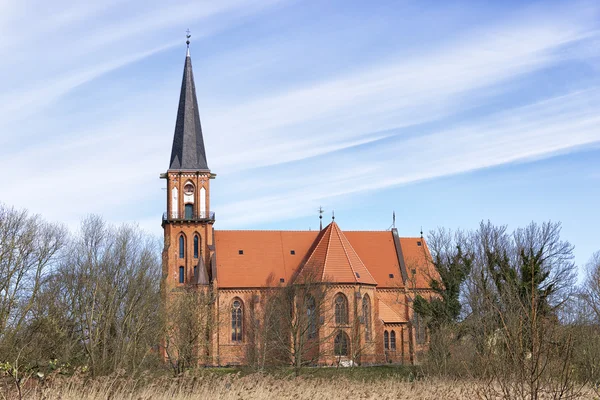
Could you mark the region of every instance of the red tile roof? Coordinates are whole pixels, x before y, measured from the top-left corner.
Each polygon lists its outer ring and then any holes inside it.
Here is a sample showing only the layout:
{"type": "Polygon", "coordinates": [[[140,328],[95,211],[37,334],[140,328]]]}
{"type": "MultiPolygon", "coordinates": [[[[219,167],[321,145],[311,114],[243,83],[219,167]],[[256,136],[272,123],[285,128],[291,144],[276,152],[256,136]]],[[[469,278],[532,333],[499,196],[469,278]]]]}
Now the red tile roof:
{"type": "MultiPolygon", "coordinates": [[[[355,231],[343,232],[335,222],[322,231],[215,231],[217,283],[222,288],[262,287],[279,285],[282,278],[288,284],[304,262],[310,259],[317,265],[321,275],[341,283],[376,283],[379,287],[400,288],[404,286],[392,234],[390,231],[355,231]],[[359,272],[360,278],[357,278],[355,272],[359,272]],[[239,250],[244,251],[241,256],[239,250]]],[[[427,259],[428,250],[425,241],[420,238],[400,238],[402,252],[409,278],[408,287],[428,288],[429,277],[436,272],[427,259]],[[411,272],[415,269],[414,278],[411,272]],[[421,247],[416,243],[421,241],[421,247]]]]}
{"type": "Polygon", "coordinates": [[[399,323],[406,322],[405,319],[400,316],[397,312],[393,310],[393,308],[388,305],[380,299],[379,302],[379,318],[385,323],[399,323]]]}
{"type": "Polygon", "coordinates": [[[379,287],[401,288],[404,287],[397,255],[391,231],[346,231],[345,234],[360,258],[369,270],[379,287]],[[393,275],[390,279],[390,274],[393,275]]]}
{"type": "Polygon", "coordinates": [[[327,226],[320,235],[315,246],[299,274],[300,277],[306,277],[311,273],[316,273],[315,278],[319,281],[342,283],[359,283],[375,285],[377,284],[373,277],[367,268],[335,221],[327,226]]]}
{"type": "Polygon", "coordinates": [[[403,256],[408,274],[407,288],[428,288],[432,278],[439,279],[439,276],[430,259],[430,254],[426,242],[421,238],[400,238],[403,256]]]}
{"type": "Polygon", "coordinates": [[[258,287],[279,285],[281,279],[288,283],[318,235],[318,231],[219,231],[215,230],[217,283],[221,287],[258,287]],[[243,255],[239,255],[239,250],[243,250],[243,255]],[[296,255],[290,254],[293,249],[296,255]]]}

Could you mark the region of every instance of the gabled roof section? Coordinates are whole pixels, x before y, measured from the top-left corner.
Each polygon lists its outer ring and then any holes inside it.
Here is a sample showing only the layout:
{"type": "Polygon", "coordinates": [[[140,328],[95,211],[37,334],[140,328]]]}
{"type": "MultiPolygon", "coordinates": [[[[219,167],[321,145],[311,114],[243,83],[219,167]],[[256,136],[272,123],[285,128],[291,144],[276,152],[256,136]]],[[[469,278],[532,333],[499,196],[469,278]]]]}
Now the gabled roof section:
{"type": "Polygon", "coordinates": [[[214,230],[216,254],[213,258],[215,262],[215,270],[212,276],[216,276],[219,288],[275,287],[288,284],[299,269],[302,261],[310,249],[318,235],[318,231],[303,231],[229,230],[214,230]]]}
{"type": "Polygon", "coordinates": [[[404,286],[399,262],[394,243],[394,238],[391,231],[344,231],[344,234],[377,283],[378,287],[391,288],[403,288],[404,286]]]}
{"type": "Polygon", "coordinates": [[[388,305],[383,301],[379,298],[379,318],[385,323],[399,323],[406,322],[400,315],[400,314],[393,310],[393,308],[388,305]]]}
{"type": "Polygon", "coordinates": [[[407,271],[408,277],[406,284],[406,289],[426,289],[430,287],[431,279],[440,280],[439,274],[432,262],[430,252],[424,238],[414,237],[404,237],[399,239],[401,244],[404,259],[407,271]]]}
{"type": "Polygon", "coordinates": [[[209,170],[206,157],[200,120],[194,80],[192,68],[191,58],[188,51],[185,62],[181,89],[178,109],[169,168],[171,170],[209,170]]]}
{"type": "Polygon", "coordinates": [[[323,281],[335,283],[358,283],[376,285],[377,283],[369,271],[335,221],[333,221],[318,235],[317,242],[298,275],[302,279],[308,279],[311,275],[318,281],[323,281]]]}

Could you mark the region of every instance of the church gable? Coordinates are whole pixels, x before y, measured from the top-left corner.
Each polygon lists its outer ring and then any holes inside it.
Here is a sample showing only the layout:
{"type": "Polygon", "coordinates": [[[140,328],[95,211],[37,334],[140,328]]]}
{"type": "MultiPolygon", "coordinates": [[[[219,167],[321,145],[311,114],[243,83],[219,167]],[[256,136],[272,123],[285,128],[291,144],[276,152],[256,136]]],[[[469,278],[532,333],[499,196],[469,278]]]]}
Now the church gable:
{"type": "Polygon", "coordinates": [[[318,240],[314,249],[303,266],[298,275],[306,277],[314,273],[315,280],[340,283],[358,283],[375,285],[377,284],[369,271],[339,227],[334,221],[324,229],[318,240]]]}
{"type": "Polygon", "coordinates": [[[408,275],[408,279],[406,284],[407,288],[413,289],[428,289],[432,279],[440,280],[439,275],[432,262],[428,247],[424,239],[421,237],[419,238],[400,238],[404,261],[408,275]]]}

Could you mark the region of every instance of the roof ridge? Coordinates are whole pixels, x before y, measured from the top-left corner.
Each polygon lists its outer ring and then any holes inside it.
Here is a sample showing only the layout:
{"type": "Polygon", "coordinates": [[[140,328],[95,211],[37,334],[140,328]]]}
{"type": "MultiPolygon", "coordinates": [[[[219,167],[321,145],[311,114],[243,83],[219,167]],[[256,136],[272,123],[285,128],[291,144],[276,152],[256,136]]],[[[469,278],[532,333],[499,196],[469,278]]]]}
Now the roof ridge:
{"type": "Polygon", "coordinates": [[[353,279],[358,283],[360,283],[356,275],[356,272],[349,257],[348,252],[341,237],[342,233],[340,227],[336,225],[338,232],[338,237],[340,240],[344,254],[353,273],[353,279]]]}
{"type": "Polygon", "coordinates": [[[332,229],[331,226],[333,223],[331,223],[326,229],[330,228],[329,229],[329,236],[327,242],[327,247],[325,255],[325,257],[323,265],[323,270],[321,278],[322,282],[325,278],[325,270],[327,265],[327,261],[329,254],[329,249],[330,249],[332,229]]]}
{"type": "Polygon", "coordinates": [[[364,268],[367,272],[373,282],[377,283],[373,276],[356,251],[350,242],[338,226],[338,230],[340,231],[340,240],[342,244],[343,249],[346,256],[350,265],[350,267],[355,275],[355,280],[359,283],[360,283],[357,278],[356,275],[356,271],[353,266],[349,256],[348,251],[345,245],[343,240],[341,240],[341,235],[347,241],[350,247],[364,268]]]}
{"type": "Polygon", "coordinates": [[[286,262],[285,251],[283,247],[283,239],[282,234],[283,233],[279,232],[279,236],[281,248],[282,260],[283,265],[284,275],[287,276],[287,269],[286,262]]]}
{"type": "MultiPolygon", "coordinates": [[[[312,250],[310,254],[304,263],[299,267],[298,271],[298,275],[299,275],[305,270],[306,266],[310,266],[311,264],[311,260],[312,260],[319,245],[324,236],[325,232],[322,230],[318,232],[318,233],[313,244],[312,250]],[[322,232],[323,234],[319,241],[319,234],[320,236],[322,232]]],[[[325,263],[323,266],[323,270],[325,269],[325,263]]],[[[324,272],[323,271],[322,276],[323,276],[324,272]]],[[[310,252],[311,248],[309,248],[310,252]]]]}

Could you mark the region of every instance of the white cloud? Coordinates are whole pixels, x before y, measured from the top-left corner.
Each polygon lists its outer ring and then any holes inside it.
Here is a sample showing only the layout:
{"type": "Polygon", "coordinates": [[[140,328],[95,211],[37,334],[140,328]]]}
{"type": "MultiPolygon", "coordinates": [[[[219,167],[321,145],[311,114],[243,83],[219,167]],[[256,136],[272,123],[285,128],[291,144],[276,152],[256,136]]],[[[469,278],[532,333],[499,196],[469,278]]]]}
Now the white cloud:
{"type": "MultiPolygon", "coordinates": [[[[409,57],[397,55],[370,61],[353,71],[342,71],[335,77],[301,84],[285,82],[284,88],[238,105],[234,102],[201,114],[210,165],[219,175],[213,196],[225,199],[217,206],[221,228],[299,216],[318,207],[358,193],[568,151],[599,140],[597,111],[600,105],[598,90],[577,91],[524,107],[500,105],[511,110],[454,122],[453,127],[435,128],[419,134],[411,127],[458,115],[505,94],[509,90],[519,94],[519,79],[574,59],[587,61],[591,55],[575,45],[583,41],[597,42],[599,32],[575,13],[550,17],[546,14],[501,23],[445,40],[441,45],[423,46],[423,50],[409,57]]],[[[90,212],[101,213],[126,221],[139,214],[143,226],[156,226],[164,201],[158,176],[168,161],[178,87],[171,87],[163,94],[162,82],[156,82],[157,89],[127,95],[127,100],[143,111],[126,110],[108,120],[96,116],[88,128],[77,127],[68,138],[44,127],[44,119],[35,122],[40,131],[36,139],[11,154],[2,153],[2,141],[25,132],[3,130],[0,140],[0,169],[20,172],[8,174],[0,191],[2,201],[39,212],[52,219],[73,221],[90,212]],[[43,202],[32,203],[27,190],[32,180],[44,194],[43,202]],[[154,210],[147,218],[143,207],[154,210]]],[[[190,2],[166,3],[117,18],[111,26],[96,23],[90,9],[64,5],[52,19],[32,34],[48,33],[32,46],[46,47],[51,40],[57,41],[51,49],[43,49],[50,65],[35,65],[36,57],[21,50],[0,69],[19,71],[22,59],[31,60],[25,66],[38,72],[28,86],[14,80],[0,81],[0,106],[5,112],[0,118],[1,125],[35,114],[76,87],[174,45],[156,37],[172,37],[170,32],[183,22],[176,17],[190,2]],[[70,43],[69,26],[82,33],[89,21],[91,31],[70,43]],[[132,45],[141,41],[146,47],[132,45]]],[[[199,35],[212,34],[238,18],[278,2],[230,0],[223,2],[209,2],[193,9],[185,18],[205,22],[199,35]]],[[[117,2],[96,12],[109,15],[123,5],[117,2]]],[[[197,81],[219,77],[202,77],[195,63],[197,81]]],[[[245,72],[250,74],[261,68],[260,63],[245,72]]],[[[68,121],[70,115],[57,116],[68,121]]]]}
{"type": "Polygon", "coordinates": [[[217,138],[209,138],[212,152],[220,155],[214,166],[224,172],[252,166],[270,165],[314,156],[334,149],[347,147],[349,143],[369,133],[413,125],[432,120],[472,106],[473,92],[549,66],[564,60],[565,54],[560,51],[561,47],[589,36],[590,32],[576,21],[561,24],[560,29],[543,21],[528,21],[522,25],[511,23],[481,32],[476,32],[444,47],[425,52],[412,59],[400,59],[390,64],[374,66],[366,70],[261,99],[202,117],[208,132],[220,132],[217,138]]]}
{"type": "MultiPolygon", "coordinates": [[[[499,113],[482,119],[476,122],[422,136],[385,142],[373,147],[359,150],[355,153],[326,155],[308,164],[289,169],[286,175],[295,177],[293,189],[279,191],[277,185],[280,181],[273,179],[273,186],[267,196],[254,196],[241,201],[234,201],[223,205],[219,221],[226,226],[232,224],[250,224],[266,219],[284,219],[290,215],[303,216],[319,205],[335,202],[341,203],[340,197],[373,190],[461,173],[508,163],[548,157],[559,152],[571,151],[581,146],[600,142],[600,89],[595,88],[568,94],[516,109],[499,113]],[[359,154],[360,163],[353,164],[351,158],[359,154]],[[244,210],[253,210],[250,214],[244,210]]],[[[271,180],[268,173],[255,178],[245,178],[271,180]]]]}

